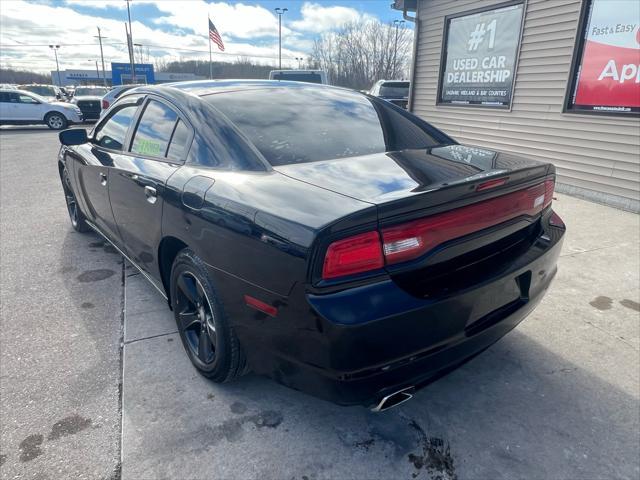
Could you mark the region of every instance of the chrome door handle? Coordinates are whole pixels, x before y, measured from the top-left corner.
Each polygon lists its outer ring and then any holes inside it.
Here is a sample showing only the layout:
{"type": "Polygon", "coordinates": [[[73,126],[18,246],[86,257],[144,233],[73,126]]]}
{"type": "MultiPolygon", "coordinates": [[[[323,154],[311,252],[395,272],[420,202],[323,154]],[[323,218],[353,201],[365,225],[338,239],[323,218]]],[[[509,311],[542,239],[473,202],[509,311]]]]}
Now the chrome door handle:
{"type": "Polygon", "coordinates": [[[103,172],[100,172],[99,175],[100,183],[102,186],[106,186],[107,184],[107,174],[103,172]]]}
{"type": "Polygon", "coordinates": [[[157,198],[157,193],[155,187],[145,186],[144,189],[145,194],[146,198],[149,203],[153,204],[156,202],[157,198]]]}

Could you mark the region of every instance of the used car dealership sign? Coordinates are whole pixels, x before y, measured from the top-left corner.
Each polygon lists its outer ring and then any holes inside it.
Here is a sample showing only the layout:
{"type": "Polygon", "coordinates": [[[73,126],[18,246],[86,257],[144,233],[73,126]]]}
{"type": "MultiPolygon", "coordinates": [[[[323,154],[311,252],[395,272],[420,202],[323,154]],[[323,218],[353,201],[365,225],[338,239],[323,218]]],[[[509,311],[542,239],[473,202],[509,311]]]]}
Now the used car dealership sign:
{"type": "Polygon", "coordinates": [[[521,28],[523,4],[510,6],[447,19],[447,29],[443,62],[444,69],[441,74],[439,103],[508,106],[511,101],[513,82],[521,28]]]}

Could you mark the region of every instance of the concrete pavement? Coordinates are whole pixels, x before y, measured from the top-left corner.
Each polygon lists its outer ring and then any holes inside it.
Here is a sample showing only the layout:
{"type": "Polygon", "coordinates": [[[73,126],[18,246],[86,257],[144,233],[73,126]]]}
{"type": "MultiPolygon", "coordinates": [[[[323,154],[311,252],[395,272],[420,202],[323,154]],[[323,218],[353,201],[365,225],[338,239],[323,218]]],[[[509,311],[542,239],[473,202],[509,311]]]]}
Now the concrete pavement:
{"type": "Polygon", "coordinates": [[[57,170],[57,132],[36,128],[0,130],[0,475],[1,479],[114,478],[119,477],[121,416],[119,410],[121,373],[120,349],[123,293],[123,269],[121,256],[94,234],[79,234],[72,231],[57,170]]]}

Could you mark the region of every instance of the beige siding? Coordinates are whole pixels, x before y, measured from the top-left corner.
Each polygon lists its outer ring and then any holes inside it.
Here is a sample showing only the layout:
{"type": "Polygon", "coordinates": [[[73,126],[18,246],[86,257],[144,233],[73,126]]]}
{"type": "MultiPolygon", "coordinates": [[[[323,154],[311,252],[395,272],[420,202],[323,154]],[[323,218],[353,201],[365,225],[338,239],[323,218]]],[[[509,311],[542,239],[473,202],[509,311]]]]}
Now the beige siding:
{"type": "Polygon", "coordinates": [[[638,211],[640,203],[640,119],[578,114],[562,113],[564,98],[569,75],[581,5],[581,0],[530,0],[526,1],[525,20],[511,111],[464,107],[435,106],[445,16],[501,3],[503,0],[420,0],[417,14],[420,22],[416,56],[412,111],[447,132],[460,141],[525,155],[539,160],[552,162],[557,166],[558,182],[570,186],[572,191],[622,206],[638,211]]]}

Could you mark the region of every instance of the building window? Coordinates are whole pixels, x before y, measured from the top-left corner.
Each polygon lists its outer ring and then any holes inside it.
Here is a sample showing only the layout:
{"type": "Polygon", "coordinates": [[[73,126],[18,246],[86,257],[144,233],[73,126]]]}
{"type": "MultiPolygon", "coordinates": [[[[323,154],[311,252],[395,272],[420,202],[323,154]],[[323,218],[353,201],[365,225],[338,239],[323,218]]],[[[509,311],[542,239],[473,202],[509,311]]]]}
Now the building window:
{"type": "Polygon", "coordinates": [[[565,111],[577,113],[597,113],[611,115],[640,115],[640,27],[637,22],[640,17],[640,2],[624,0],[587,0],[584,4],[576,42],[576,46],[565,107],[565,111]]]}
{"type": "Polygon", "coordinates": [[[438,105],[456,105],[510,108],[522,29],[524,5],[521,1],[502,4],[485,9],[476,10],[446,17],[437,101],[438,105]]]}

